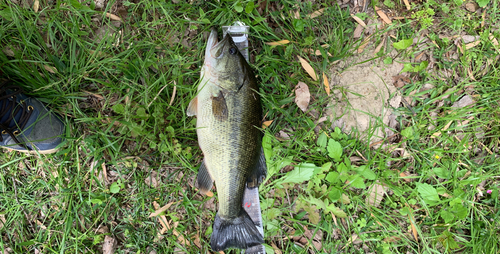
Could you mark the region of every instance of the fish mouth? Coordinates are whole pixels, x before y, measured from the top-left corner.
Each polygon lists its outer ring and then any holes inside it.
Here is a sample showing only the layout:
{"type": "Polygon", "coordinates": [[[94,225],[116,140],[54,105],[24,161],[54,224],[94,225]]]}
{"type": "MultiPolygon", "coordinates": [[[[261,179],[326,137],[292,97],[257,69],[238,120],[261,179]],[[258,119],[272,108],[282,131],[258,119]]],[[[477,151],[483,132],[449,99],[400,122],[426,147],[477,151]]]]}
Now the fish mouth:
{"type": "Polygon", "coordinates": [[[231,37],[227,35],[219,42],[217,38],[217,32],[214,30],[212,30],[207,43],[206,54],[206,56],[209,56],[213,58],[220,58],[223,54],[223,48],[224,50],[226,44],[229,42],[231,37]]]}

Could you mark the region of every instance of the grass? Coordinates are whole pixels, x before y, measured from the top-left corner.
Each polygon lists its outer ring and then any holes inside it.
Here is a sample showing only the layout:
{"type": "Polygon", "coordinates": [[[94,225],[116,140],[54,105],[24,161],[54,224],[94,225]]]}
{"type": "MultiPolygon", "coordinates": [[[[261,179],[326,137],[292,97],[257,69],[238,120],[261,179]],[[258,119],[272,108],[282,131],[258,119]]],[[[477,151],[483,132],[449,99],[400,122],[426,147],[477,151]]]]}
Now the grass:
{"type": "MultiPolygon", "coordinates": [[[[91,2],[64,1],[56,2],[41,1],[38,13],[31,7],[0,1],[0,23],[1,71],[63,116],[67,124],[66,141],[54,155],[28,156],[13,152],[0,153],[0,250],[12,252],[101,252],[105,237],[110,236],[117,241],[117,252],[206,253],[217,199],[198,195],[192,183],[202,156],[197,144],[194,119],[186,116],[186,107],[195,94],[208,30],[240,20],[251,26],[250,48],[251,62],[258,76],[266,120],[274,120],[263,132],[269,175],[260,189],[267,253],[368,253],[500,253],[499,161],[498,156],[500,130],[498,46],[489,39],[490,33],[498,40],[498,2],[492,1],[482,10],[485,14],[468,12],[461,1],[425,1],[412,5],[412,11],[433,9],[436,14],[393,21],[392,25],[376,30],[366,51],[371,53],[385,35],[387,45],[377,55],[377,63],[389,58],[411,67],[406,74],[412,80],[398,91],[415,102],[396,109],[396,138],[379,146],[370,146],[369,137],[361,139],[356,131],[349,134],[330,127],[334,119],[318,124],[330,102],[322,82],[312,80],[297,60],[297,55],[305,58],[319,74],[325,72],[330,78],[331,68],[348,59],[368,36],[352,39],[357,24],[351,17],[349,8],[325,2],[264,1],[252,9],[249,1],[173,3],[160,1],[111,1],[100,11],[91,2]],[[294,103],[294,88],[300,80],[308,85],[312,97],[307,113],[302,112],[294,103]],[[423,49],[413,46],[395,50],[392,43],[423,36],[433,42],[423,49]],[[172,204],[164,213],[172,228],[162,233],[158,217],[148,218],[156,209],[154,204],[172,204]],[[453,35],[479,36],[479,44],[469,49],[453,35]],[[387,192],[376,206],[369,197],[377,183],[387,192]],[[475,103],[467,107],[451,107],[467,94],[475,103]],[[423,61],[416,58],[422,52],[427,54],[428,67],[416,69],[423,61]],[[284,46],[268,46],[265,42],[291,40],[284,46]],[[105,16],[107,12],[120,16],[125,22],[116,22],[105,16]],[[323,15],[310,19],[307,15],[325,7],[323,15]],[[310,48],[322,51],[318,56],[303,52],[310,48]],[[182,234],[190,243],[183,243],[176,234],[182,234]],[[388,51],[396,52],[405,58],[394,58],[388,51]],[[433,84],[427,91],[420,90],[426,84],[433,84]]],[[[388,4],[395,15],[410,17],[403,2],[383,3],[375,0],[374,5],[386,10],[388,4]]],[[[365,20],[380,20],[369,6],[365,20]]]]}

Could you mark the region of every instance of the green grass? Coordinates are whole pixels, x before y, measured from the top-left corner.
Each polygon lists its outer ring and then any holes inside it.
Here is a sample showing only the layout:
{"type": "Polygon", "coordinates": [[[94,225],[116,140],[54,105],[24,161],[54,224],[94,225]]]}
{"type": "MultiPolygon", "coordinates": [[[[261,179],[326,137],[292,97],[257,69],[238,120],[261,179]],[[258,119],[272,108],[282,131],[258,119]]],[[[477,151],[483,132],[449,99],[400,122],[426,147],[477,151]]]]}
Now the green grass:
{"type": "MultiPolygon", "coordinates": [[[[60,151],[53,155],[31,156],[10,152],[0,153],[0,249],[13,252],[70,253],[100,253],[106,234],[117,239],[117,252],[156,253],[207,253],[215,210],[212,199],[198,194],[191,186],[202,156],[197,144],[194,119],[186,116],[186,107],[195,94],[203,59],[206,35],[210,30],[240,20],[251,26],[251,64],[258,76],[266,120],[275,120],[265,131],[264,146],[268,164],[268,178],[260,190],[267,252],[306,253],[308,248],[316,253],[500,253],[500,225],[499,178],[500,97],[499,47],[488,39],[490,33],[499,40],[499,7],[496,1],[489,2],[483,27],[481,14],[467,12],[460,1],[445,1],[436,5],[430,0],[412,6],[413,11],[433,9],[435,22],[424,31],[425,17],[400,20],[376,32],[366,50],[370,54],[386,35],[386,46],[377,54],[381,63],[393,49],[392,43],[424,35],[435,43],[422,50],[435,59],[433,65],[416,72],[407,73],[412,81],[399,90],[417,103],[397,109],[398,137],[384,146],[372,146],[356,132],[346,134],[330,127],[334,119],[319,124],[315,121],[324,115],[330,101],[321,82],[312,80],[299,63],[297,56],[305,58],[320,75],[349,58],[367,35],[355,41],[352,34],[357,24],[350,16],[350,10],[331,3],[284,1],[263,3],[260,15],[256,2],[252,11],[250,1],[195,1],[191,4],[157,1],[109,2],[104,10],[94,10],[93,2],[61,1],[57,3],[41,1],[39,12],[0,0],[0,46],[5,53],[8,47],[14,54],[0,53],[0,70],[7,77],[18,81],[28,94],[35,96],[62,115],[67,125],[67,138],[60,151]],[[148,218],[155,210],[154,201],[161,206],[174,202],[164,214],[177,231],[192,243],[183,245],[171,229],[159,236],[162,227],[156,217],[148,218]],[[300,80],[309,86],[312,98],[307,114],[294,104],[294,88],[300,80]],[[450,57],[459,51],[452,36],[464,34],[480,36],[480,44],[450,57]],[[377,208],[365,200],[373,183],[385,185],[387,193],[377,208]],[[467,93],[476,102],[467,108],[451,108],[467,93]],[[118,28],[105,15],[106,11],[119,15],[125,20],[118,28]],[[321,57],[305,53],[304,49],[320,49],[325,44],[321,57]],[[265,42],[291,40],[284,46],[268,46],[265,42]],[[306,15],[324,7],[323,15],[310,19],[306,15]],[[418,92],[427,83],[434,85],[430,90],[418,92]],[[279,138],[281,131],[291,135],[290,139],[279,138]],[[200,239],[202,248],[196,246],[195,239],[200,239]],[[97,34],[108,32],[100,41],[97,34]],[[450,69],[451,78],[442,74],[450,69]],[[301,19],[294,18],[297,9],[301,19]],[[468,119],[466,126],[458,124],[468,119]],[[439,38],[443,34],[452,39],[439,38]]],[[[412,47],[398,51],[404,63],[420,67],[419,49],[412,47]]],[[[396,14],[408,17],[403,1],[394,1],[396,14]]],[[[378,17],[370,10],[364,22],[378,17]]],[[[381,1],[371,3],[385,9],[381,1]]]]}

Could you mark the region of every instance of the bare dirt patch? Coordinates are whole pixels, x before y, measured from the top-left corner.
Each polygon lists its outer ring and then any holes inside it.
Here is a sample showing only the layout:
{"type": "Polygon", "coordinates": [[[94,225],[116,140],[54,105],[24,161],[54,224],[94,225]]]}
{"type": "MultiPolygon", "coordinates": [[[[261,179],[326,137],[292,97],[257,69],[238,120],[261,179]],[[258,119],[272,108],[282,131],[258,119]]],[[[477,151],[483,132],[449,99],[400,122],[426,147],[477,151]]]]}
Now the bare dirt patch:
{"type": "Polygon", "coordinates": [[[389,125],[390,117],[393,108],[399,107],[401,99],[397,89],[393,84],[393,77],[398,75],[403,68],[403,64],[393,61],[393,63],[388,65],[384,64],[380,58],[374,60],[368,61],[371,57],[368,53],[351,57],[341,62],[341,66],[337,66],[331,70],[331,78],[333,81],[332,97],[327,109],[327,114],[332,121],[332,127],[339,127],[344,132],[353,134],[359,133],[360,138],[366,137],[370,137],[370,142],[374,142],[384,138],[386,133],[386,129],[389,125]]]}

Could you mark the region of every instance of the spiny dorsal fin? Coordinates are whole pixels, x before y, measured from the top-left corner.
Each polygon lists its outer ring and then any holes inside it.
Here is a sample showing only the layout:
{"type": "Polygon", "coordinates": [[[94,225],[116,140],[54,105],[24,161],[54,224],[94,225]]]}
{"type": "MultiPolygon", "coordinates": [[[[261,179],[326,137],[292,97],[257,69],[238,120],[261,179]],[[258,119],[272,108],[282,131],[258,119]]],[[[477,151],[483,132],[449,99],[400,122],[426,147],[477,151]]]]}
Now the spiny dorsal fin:
{"type": "Polygon", "coordinates": [[[187,109],[187,114],[188,116],[192,116],[197,115],[197,109],[198,99],[196,95],[190,102],[187,109]]]}
{"type": "Polygon", "coordinates": [[[228,115],[228,111],[225,98],[224,97],[222,91],[219,91],[219,95],[216,97],[212,97],[212,112],[215,118],[219,120],[219,121],[223,121],[227,119],[228,115]]]}

